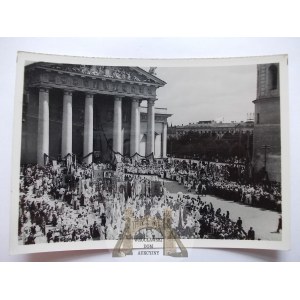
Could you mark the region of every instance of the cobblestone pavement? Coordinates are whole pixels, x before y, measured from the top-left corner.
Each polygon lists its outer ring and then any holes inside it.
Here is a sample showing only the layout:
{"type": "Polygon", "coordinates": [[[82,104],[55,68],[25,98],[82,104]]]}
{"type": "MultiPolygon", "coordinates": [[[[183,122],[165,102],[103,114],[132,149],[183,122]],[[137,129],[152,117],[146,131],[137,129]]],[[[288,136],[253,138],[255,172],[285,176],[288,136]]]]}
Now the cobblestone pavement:
{"type": "MultiPolygon", "coordinates": [[[[221,209],[224,214],[228,210],[230,213],[230,218],[235,222],[240,216],[243,221],[243,227],[247,232],[252,226],[256,234],[256,239],[277,241],[281,240],[282,234],[280,233],[276,233],[278,223],[279,215],[281,215],[277,212],[254,207],[249,206],[235,202],[221,199],[214,196],[209,195],[207,196],[201,196],[202,200],[207,202],[207,203],[211,202],[215,209],[221,208],[221,209]]],[[[165,188],[171,193],[176,193],[180,192],[187,193],[187,190],[181,185],[174,181],[164,180],[165,188]]],[[[196,195],[193,191],[191,194],[196,195]]]]}

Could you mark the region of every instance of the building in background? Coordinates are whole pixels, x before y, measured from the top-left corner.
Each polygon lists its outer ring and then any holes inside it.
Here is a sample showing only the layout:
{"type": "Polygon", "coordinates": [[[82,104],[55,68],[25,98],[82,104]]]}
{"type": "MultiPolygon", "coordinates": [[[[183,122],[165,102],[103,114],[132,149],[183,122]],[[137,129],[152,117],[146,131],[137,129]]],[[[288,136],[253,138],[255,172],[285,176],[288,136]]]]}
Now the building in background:
{"type": "Polygon", "coordinates": [[[257,98],[253,102],[255,105],[255,119],[253,139],[253,155],[252,162],[255,174],[267,175],[270,181],[274,181],[281,182],[281,147],[280,124],[280,97],[279,74],[279,64],[265,64],[257,66],[257,98]]]}
{"type": "Polygon", "coordinates": [[[204,121],[200,121],[196,123],[189,123],[188,125],[174,126],[169,127],[168,134],[169,137],[174,137],[178,138],[190,132],[196,132],[200,134],[217,134],[221,135],[227,133],[231,133],[233,134],[239,132],[245,133],[247,132],[252,133],[254,124],[253,120],[250,117],[247,121],[243,122],[237,122],[233,121],[229,123],[217,122],[212,120],[204,121]]]}
{"type": "MultiPolygon", "coordinates": [[[[167,121],[168,117],[173,116],[167,112],[167,108],[161,108],[155,107],[155,124],[154,157],[159,159],[160,157],[165,158],[167,157],[167,138],[168,132],[167,134],[168,128],[167,121]]],[[[141,106],[140,109],[140,119],[141,123],[140,132],[141,132],[139,154],[145,157],[146,153],[147,129],[147,120],[148,118],[147,107],[141,106]]]]}

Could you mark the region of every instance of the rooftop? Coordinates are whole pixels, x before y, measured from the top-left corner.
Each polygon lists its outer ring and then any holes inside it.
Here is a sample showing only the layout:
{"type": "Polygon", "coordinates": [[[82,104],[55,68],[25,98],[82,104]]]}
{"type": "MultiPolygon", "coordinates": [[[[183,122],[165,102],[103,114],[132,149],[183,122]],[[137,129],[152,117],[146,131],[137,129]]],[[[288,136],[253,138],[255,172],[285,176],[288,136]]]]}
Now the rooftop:
{"type": "MultiPolygon", "coordinates": [[[[155,107],[155,114],[158,115],[166,115],[170,116],[173,114],[168,114],[167,109],[168,108],[163,108],[155,107]]],[[[143,113],[147,113],[147,107],[143,106],[140,107],[140,112],[143,113]]]]}
{"type": "Polygon", "coordinates": [[[191,123],[186,125],[176,126],[176,128],[183,129],[202,128],[226,128],[245,127],[252,127],[254,124],[255,123],[251,121],[243,122],[237,122],[233,121],[229,123],[218,122],[212,121],[200,121],[196,123],[191,123]]]}

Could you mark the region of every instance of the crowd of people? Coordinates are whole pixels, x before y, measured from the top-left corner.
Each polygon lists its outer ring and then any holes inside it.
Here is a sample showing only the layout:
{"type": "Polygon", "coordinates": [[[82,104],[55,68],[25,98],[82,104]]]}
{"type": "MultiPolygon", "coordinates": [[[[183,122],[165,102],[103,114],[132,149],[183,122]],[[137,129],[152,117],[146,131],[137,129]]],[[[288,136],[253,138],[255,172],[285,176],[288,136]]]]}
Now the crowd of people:
{"type": "MultiPolygon", "coordinates": [[[[217,239],[254,240],[255,238],[255,232],[251,226],[247,232],[246,232],[243,227],[241,218],[239,216],[238,220],[234,221],[230,218],[230,211],[222,212],[221,208],[215,209],[211,202],[202,201],[199,195],[196,197],[191,197],[186,195],[181,198],[181,205],[179,210],[178,225],[175,229],[180,237],[185,238],[217,239]]],[[[174,209],[175,215],[178,210],[174,209]]]]}
{"type": "Polygon", "coordinates": [[[71,173],[67,174],[65,167],[60,165],[52,166],[29,166],[23,167],[20,182],[19,225],[19,235],[21,244],[32,244],[46,242],[62,242],[96,240],[117,240],[124,229],[124,212],[126,208],[135,206],[135,215],[141,217],[147,214],[153,214],[153,202],[156,198],[151,197],[151,181],[156,178],[148,179],[144,177],[125,174],[119,169],[113,171],[110,164],[87,165],[76,166],[71,173]],[[95,177],[96,170],[100,170],[101,178],[95,177]],[[117,174],[112,177],[111,173],[117,174]]]}
{"type": "Polygon", "coordinates": [[[168,161],[160,164],[154,164],[147,168],[138,164],[134,166],[128,167],[128,171],[133,173],[150,174],[155,174],[163,178],[174,180],[186,187],[188,192],[193,191],[200,195],[205,195],[210,194],[221,198],[225,200],[230,200],[248,205],[272,210],[281,211],[281,193],[280,184],[276,183],[264,182],[253,184],[245,180],[245,166],[242,164],[234,163],[230,164],[200,161],[195,161],[177,160],[169,159],[168,161]]]}
{"type": "MultiPolygon", "coordinates": [[[[62,163],[54,165],[49,164],[45,166],[31,165],[23,166],[20,179],[19,222],[19,243],[24,244],[67,242],[94,240],[116,240],[122,236],[125,226],[125,218],[124,213],[127,208],[131,208],[135,218],[143,218],[148,215],[162,219],[166,208],[172,208],[172,227],[181,238],[248,239],[255,240],[255,232],[251,227],[247,230],[243,228],[241,219],[231,220],[229,211],[222,212],[220,208],[215,208],[211,203],[204,201],[202,196],[213,194],[224,199],[243,202],[249,205],[269,206],[270,201],[277,203],[280,198],[279,187],[268,187],[274,190],[269,190],[264,186],[253,186],[231,181],[228,167],[224,164],[208,163],[189,164],[182,161],[163,161],[143,163],[119,163],[116,167],[110,164],[76,165],[69,169],[62,163]],[[167,191],[161,178],[175,180],[186,187],[189,193],[195,191],[194,195],[181,193],[175,194],[167,191]]],[[[140,238],[155,237],[161,237],[159,233],[149,229],[144,229],[137,233],[140,238]]]]}

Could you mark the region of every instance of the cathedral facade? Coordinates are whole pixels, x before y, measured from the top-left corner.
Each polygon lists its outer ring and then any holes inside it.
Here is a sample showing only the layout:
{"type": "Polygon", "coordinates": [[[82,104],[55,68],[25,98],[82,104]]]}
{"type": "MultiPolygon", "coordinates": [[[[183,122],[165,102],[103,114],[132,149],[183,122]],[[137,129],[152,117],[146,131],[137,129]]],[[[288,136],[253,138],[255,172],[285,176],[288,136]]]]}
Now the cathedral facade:
{"type": "Polygon", "coordinates": [[[154,72],[149,72],[137,67],[95,66],[44,63],[35,63],[29,65],[25,68],[21,154],[21,163],[37,163],[42,165],[51,159],[64,158],[69,155],[74,155],[88,164],[100,157],[104,161],[109,161],[111,153],[129,157],[136,155],[144,156],[167,157],[167,118],[172,115],[167,113],[167,109],[155,107],[157,88],[163,87],[166,83],[162,80],[156,77],[154,72]],[[148,103],[145,107],[141,105],[143,101],[148,103]]]}

